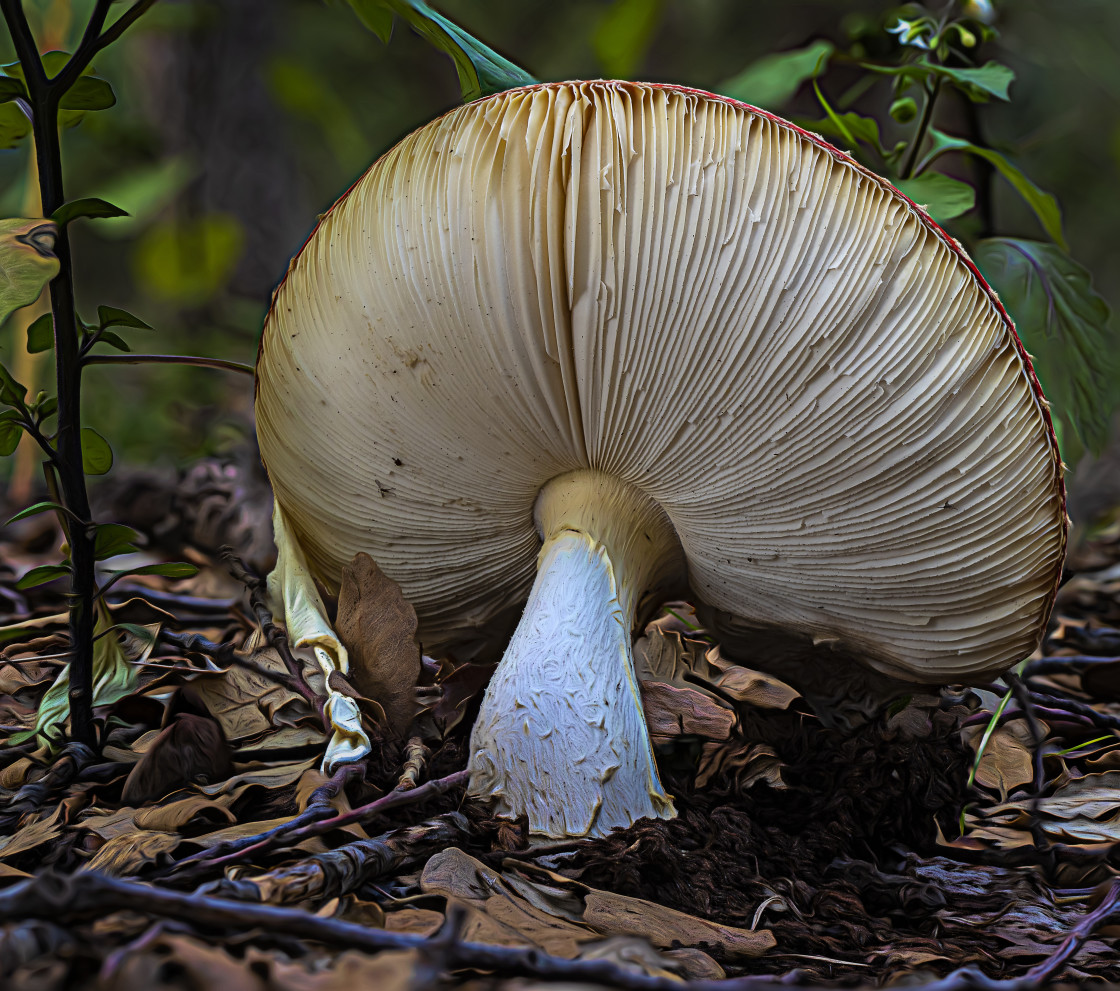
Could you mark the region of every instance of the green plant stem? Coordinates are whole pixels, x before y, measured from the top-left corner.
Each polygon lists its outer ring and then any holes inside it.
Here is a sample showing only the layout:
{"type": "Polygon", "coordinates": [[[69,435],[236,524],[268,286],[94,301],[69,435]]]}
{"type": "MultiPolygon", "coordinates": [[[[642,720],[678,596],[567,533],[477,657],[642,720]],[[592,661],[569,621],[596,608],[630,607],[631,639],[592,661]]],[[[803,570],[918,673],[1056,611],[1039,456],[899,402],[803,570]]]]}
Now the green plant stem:
{"type": "Polygon", "coordinates": [[[162,363],[191,365],[233,371],[252,376],[254,372],[253,366],[230,360],[197,356],[179,355],[144,354],[124,353],[120,354],[108,354],[88,355],[84,357],[83,363],[89,365],[162,363]]]}
{"type": "Polygon", "coordinates": [[[932,90],[927,91],[926,98],[921,117],[908,153],[906,163],[901,173],[902,178],[907,179],[912,178],[916,161],[927,132],[932,120],[933,109],[940,91],[941,81],[939,77],[934,81],[932,90]]]}
{"type": "MultiPolygon", "coordinates": [[[[81,442],[81,363],[71,254],[67,228],[61,226],[54,249],[60,263],[59,274],[49,283],[55,334],[57,401],[57,430],[52,463],[62,498],[58,500],[72,516],[69,538],[72,573],[69,602],[69,631],[71,654],[69,699],[72,739],[91,748],[97,747],[92,708],[95,559],[90,510],[84,475],[81,442]]],[[[56,77],[48,79],[20,0],[0,0],[0,6],[24,74],[28,93],[43,214],[49,216],[65,203],[58,115],[61,97],[77,81],[96,53],[114,40],[155,1],[139,0],[107,30],[103,30],[113,0],[96,0],[78,49],[56,77]]]]}
{"type": "MultiPolygon", "coordinates": [[[[80,414],[81,382],[71,255],[67,229],[61,227],[54,248],[60,263],[60,272],[49,285],[55,332],[56,377],[58,405],[55,467],[63,503],[74,516],[70,542],[72,570],[69,610],[69,631],[71,651],[69,702],[72,739],[93,748],[96,744],[92,712],[94,550],[89,534],[90,511],[82,464],[80,414]]],[[[20,0],[0,0],[0,4],[28,87],[42,208],[47,217],[64,204],[64,197],[58,115],[62,91],[48,81],[20,0]]],[[[99,0],[90,21],[106,14],[109,0],[99,0]]]]}

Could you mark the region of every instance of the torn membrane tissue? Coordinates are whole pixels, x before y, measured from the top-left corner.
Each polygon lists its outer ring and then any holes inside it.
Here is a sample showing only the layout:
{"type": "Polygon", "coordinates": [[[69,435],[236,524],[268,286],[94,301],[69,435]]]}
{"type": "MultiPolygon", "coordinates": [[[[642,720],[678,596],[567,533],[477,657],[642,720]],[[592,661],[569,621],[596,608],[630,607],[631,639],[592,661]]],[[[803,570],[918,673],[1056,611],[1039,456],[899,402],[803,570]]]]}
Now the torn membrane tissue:
{"type": "Polygon", "coordinates": [[[345,675],[348,669],[347,651],[329,624],[323,603],[307,565],[301,548],[277,501],[273,511],[273,531],[278,553],[276,566],[268,577],[268,590],[274,615],[283,616],[290,643],[296,656],[303,660],[313,659],[323,671],[328,693],[325,710],[333,730],[322,764],[322,770],[329,775],[339,764],[361,759],[371,752],[371,743],[361,724],[361,715],[354,700],[329,687],[329,675],[333,670],[345,675]]]}

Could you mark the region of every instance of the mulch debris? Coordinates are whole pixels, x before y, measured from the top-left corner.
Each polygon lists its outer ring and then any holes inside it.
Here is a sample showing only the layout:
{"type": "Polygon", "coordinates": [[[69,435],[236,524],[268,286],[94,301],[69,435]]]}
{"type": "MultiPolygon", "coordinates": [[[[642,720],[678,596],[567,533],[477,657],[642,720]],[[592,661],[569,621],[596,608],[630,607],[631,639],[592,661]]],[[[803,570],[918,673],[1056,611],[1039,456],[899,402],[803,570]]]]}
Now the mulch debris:
{"type": "Polygon", "coordinates": [[[181,477],[124,474],[100,497],[110,514],[145,525],[144,561],[187,559],[203,568],[192,580],[143,577],[114,587],[107,606],[111,623],[130,624],[105,636],[113,673],[98,686],[99,753],[67,742],[64,717],[51,717],[51,690],[66,666],[65,598],[58,582],[17,592],[17,576],[57,557],[57,539],[47,516],[28,518],[0,534],[0,985],[11,990],[220,988],[249,991],[342,991],[346,989],[613,987],[626,989],[808,987],[1020,988],[1120,981],[1120,524],[1105,529],[1072,556],[1044,645],[1014,672],[987,685],[900,689],[865,720],[826,725],[794,684],[724,657],[686,603],[668,603],[635,646],[635,663],[662,775],[680,813],[673,821],[643,820],[604,839],[530,844],[524,823],[496,818],[464,796],[469,728],[492,667],[476,659],[415,656],[415,614],[370,561],[354,561],[339,620],[357,667],[346,685],[375,744],[372,757],[328,777],[318,767],[325,743],[322,674],[294,661],[247,591],[268,566],[268,494],[250,470],[231,463],[204,462],[181,477]],[[241,555],[232,565],[218,551],[227,542],[241,555]]]}

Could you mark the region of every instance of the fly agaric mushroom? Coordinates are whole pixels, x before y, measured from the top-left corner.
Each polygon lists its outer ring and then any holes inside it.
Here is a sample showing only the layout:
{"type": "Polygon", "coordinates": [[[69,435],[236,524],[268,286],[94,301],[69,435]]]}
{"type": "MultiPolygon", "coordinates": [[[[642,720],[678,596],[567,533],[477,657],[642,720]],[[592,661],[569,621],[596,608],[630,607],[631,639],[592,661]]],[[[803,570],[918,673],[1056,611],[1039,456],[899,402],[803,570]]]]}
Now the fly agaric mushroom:
{"type": "MultiPolygon", "coordinates": [[[[637,614],[662,591],[688,582],[696,599],[744,623],[837,642],[878,669],[918,682],[960,681],[1001,671],[1033,650],[1046,624],[1067,536],[1061,468],[1045,400],[1009,319],[958,245],[897,190],[818,138],[764,112],[714,95],[668,86],[590,81],[510,90],[457,109],[411,134],[375,164],[321,221],[275,296],[258,356],[256,409],[261,450],[275,490],[280,561],[272,580],[294,640],[318,648],[324,666],[347,664],[310,577],[332,591],[355,552],[369,552],[415,604],[425,645],[452,644],[528,594],[526,609],[486,694],[472,737],[471,790],[548,837],[598,835],[642,817],[674,814],[657,775],[632,667],[631,636],[637,614]]],[[[341,720],[340,753],[365,746],[341,720]]]]}

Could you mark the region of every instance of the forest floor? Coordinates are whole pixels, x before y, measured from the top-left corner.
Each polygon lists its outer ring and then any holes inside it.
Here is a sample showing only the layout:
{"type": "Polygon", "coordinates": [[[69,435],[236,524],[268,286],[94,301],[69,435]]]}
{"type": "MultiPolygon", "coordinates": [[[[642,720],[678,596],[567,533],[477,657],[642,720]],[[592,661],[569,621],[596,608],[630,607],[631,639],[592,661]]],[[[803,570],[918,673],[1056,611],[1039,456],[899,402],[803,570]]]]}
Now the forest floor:
{"type": "MultiPolygon", "coordinates": [[[[180,477],[127,473],[100,492],[100,519],[120,519],[144,531],[149,544],[132,565],[185,558],[203,569],[192,579],[141,578],[116,585],[109,595],[113,630],[100,641],[106,674],[98,688],[99,753],[68,743],[49,690],[65,666],[65,599],[59,582],[16,592],[16,576],[57,558],[57,536],[46,514],[0,531],[0,974],[9,991],[229,988],[233,991],[392,991],[446,986],[505,989],[611,987],[627,989],[916,986],[963,989],[1120,981],[1120,526],[1106,528],[1072,555],[1044,646],[1008,679],[973,688],[907,690],[857,727],[826,726],[798,690],[770,674],[727,663],[682,602],[663,610],[634,647],[647,718],[678,818],[640,823],[603,839],[530,846],[524,822],[495,819],[464,795],[467,736],[491,667],[453,657],[424,658],[418,683],[401,686],[419,713],[400,734],[386,708],[352,689],[375,744],[373,756],[328,778],[318,768],[325,744],[322,675],[304,675],[252,601],[270,554],[268,493],[256,478],[232,465],[202,463],[180,477]],[[245,567],[218,554],[231,544],[245,567]]],[[[365,574],[380,589],[356,624],[367,658],[408,636],[414,616],[394,588],[365,574]]]]}

